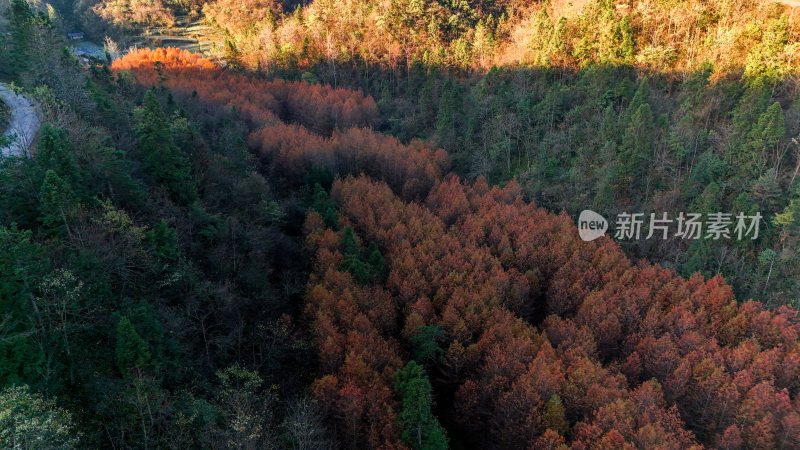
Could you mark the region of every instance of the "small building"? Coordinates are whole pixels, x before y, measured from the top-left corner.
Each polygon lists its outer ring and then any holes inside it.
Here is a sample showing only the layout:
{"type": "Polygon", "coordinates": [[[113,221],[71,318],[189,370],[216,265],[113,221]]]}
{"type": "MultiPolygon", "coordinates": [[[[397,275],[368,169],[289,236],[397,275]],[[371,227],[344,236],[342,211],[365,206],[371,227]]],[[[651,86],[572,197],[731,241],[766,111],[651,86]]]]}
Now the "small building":
{"type": "Polygon", "coordinates": [[[67,35],[70,40],[80,40],[84,39],[84,33],[82,32],[71,32],[67,33],[67,35]]]}

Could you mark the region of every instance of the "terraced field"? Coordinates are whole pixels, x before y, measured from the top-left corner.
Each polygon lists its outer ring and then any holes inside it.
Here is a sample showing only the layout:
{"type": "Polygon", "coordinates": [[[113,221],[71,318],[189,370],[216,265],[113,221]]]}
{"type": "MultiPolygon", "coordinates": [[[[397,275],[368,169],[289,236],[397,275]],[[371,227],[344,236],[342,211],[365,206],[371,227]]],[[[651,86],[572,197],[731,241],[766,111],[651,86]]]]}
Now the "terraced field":
{"type": "Polygon", "coordinates": [[[202,18],[193,18],[186,15],[176,16],[175,26],[169,27],[156,27],[147,29],[140,37],[139,41],[135,41],[135,46],[140,47],[154,48],[163,47],[175,47],[197,53],[207,54],[210,49],[210,43],[203,39],[209,28],[202,22],[202,18]]]}

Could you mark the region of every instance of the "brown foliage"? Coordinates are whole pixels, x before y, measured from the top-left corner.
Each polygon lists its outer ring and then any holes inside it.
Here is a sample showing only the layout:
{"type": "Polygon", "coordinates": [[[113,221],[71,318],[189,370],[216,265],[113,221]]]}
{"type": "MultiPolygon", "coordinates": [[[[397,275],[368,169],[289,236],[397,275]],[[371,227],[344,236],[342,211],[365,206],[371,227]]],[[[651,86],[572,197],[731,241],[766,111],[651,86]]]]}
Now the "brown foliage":
{"type": "Polygon", "coordinates": [[[376,119],[374,101],[360,93],[305,83],[256,80],[219,69],[197,56],[174,50],[138,51],[114,63],[116,71],[129,71],[146,86],[161,84],[186,97],[195,95],[212,107],[236,108],[254,130],[248,141],[274,175],[300,181],[311,168],[322,168],[346,178],[335,181],[331,195],[339,206],[340,224],[352,226],[360,238],[379,245],[390,271],[384,282],[360,286],[341,268],[341,233],[326,228],[322,219],[312,211],[304,229],[316,255],[306,297],[306,314],[312,324],[322,372],[311,389],[339,422],[342,439],[353,447],[403,448],[395,420],[398,401],[393,392],[394,374],[409,357],[412,339],[421,326],[432,325],[442,329],[441,355],[431,366],[435,384],[456,392],[452,405],[445,405],[464,433],[484,447],[601,449],[608,448],[690,448],[699,444],[728,448],[797,448],[800,444],[800,321],[795,310],[785,307],[770,312],[757,302],[738,303],[723,278],[681,277],[671,270],[644,262],[632,263],[610,238],[583,243],[567,214],[555,215],[524,201],[518,184],[490,188],[483,178],[469,185],[448,173],[447,155],[417,142],[407,145],[366,128],[376,119]]]}
{"type": "Polygon", "coordinates": [[[418,141],[406,146],[394,138],[382,135],[366,128],[352,128],[342,131],[335,131],[330,138],[324,138],[299,125],[278,124],[262,127],[249,137],[250,147],[269,161],[273,175],[301,181],[311,168],[326,169],[341,176],[365,174],[384,180],[405,198],[423,198],[434,184],[441,178],[448,168],[449,162],[445,153],[440,150],[434,151],[418,141]]]}
{"type": "Polygon", "coordinates": [[[295,82],[278,79],[269,81],[243,76],[220,68],[201,56],[187,51],[174,48],[137,49],[114,61],[111,68],[116,72],[131,72],[139,84],[146,86],[163,85],[174,92],[192,95],[215,106],[234,108],[254,126],[277,122],[279,118],[286,121],[295,121],[317,132],[328,133],[335,129],[372,125],[377,117],[377,107],[373,98],[357,91],[303,82],[295,82]]]}

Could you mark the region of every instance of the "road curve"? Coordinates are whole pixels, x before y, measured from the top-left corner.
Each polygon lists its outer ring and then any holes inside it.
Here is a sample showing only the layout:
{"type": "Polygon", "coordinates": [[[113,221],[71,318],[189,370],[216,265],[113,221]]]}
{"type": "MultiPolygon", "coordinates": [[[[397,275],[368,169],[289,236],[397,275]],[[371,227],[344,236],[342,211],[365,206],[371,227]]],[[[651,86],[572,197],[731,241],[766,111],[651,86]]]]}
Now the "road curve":
{"type": "Polygon", "coordinates": [[[4,157],[7,156],[30,156],[28,149],[40,127],[40,120],[36,112],[34,105],[25,97],[12,91],[7,85],[0,83],[0,99],[10,108],[11,114],[8,129],[4,131],[4,136],[10,137],[11,141],[7,146],[0,147],[0,155],[4,157]]]}

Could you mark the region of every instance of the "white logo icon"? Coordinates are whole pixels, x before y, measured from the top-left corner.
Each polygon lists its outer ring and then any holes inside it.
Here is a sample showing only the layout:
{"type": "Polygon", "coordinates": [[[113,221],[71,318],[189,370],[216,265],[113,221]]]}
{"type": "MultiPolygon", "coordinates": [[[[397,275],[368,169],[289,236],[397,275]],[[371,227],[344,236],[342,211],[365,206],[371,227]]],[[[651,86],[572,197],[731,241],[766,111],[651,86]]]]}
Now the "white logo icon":
{"type": "Polygon", "coordinates": [[[592,241],[604,235],[608,228],[608,223],[604,217],[597,213],[591,210],[583,210],[580,214],[578,220],[578,227],[580,238],[584,241],[592,241]]]}

